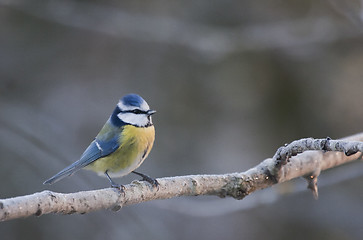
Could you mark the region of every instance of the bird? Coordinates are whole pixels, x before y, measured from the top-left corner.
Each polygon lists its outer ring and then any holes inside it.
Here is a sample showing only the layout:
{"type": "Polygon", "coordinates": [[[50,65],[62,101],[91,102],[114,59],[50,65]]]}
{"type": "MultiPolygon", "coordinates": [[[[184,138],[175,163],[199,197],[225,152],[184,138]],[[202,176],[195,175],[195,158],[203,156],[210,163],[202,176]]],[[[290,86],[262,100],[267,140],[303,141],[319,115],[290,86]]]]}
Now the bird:
{"type": "Polygon", "coordinates": [[[112,177],[122,177],[132,172],[142,177],[142,180],[150,183],[157,188],[159,184],[157,180],[134,170],[139,167],[148,156],[153,146],[155,137],[155,129],[151,117],[156,111],[151,109],[145,100],[137,94],[132,93],[124,96],[119,100],[114,110],[98,134],[81,156],[79,160],[68,166],[44,182],[43,184],[52,184],[57,182],[64,178],[73,174],[83,168],[98,173],[98,175],[107,177],[110,183],[112,188],[116,188],[123,191],[124,186],[118,184],[113,181],[112,177]]]}

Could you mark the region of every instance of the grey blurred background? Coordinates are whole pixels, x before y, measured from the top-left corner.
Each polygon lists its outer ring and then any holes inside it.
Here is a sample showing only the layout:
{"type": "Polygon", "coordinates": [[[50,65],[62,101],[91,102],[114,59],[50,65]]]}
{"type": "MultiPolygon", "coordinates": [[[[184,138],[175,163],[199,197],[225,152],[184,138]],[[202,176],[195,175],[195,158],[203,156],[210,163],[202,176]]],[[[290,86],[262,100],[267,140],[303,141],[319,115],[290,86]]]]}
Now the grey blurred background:
{"type": "MultiPolygon", "coordinates": [[[[149,157],[138,170],[154,177],[244,171],[273,155],[275,150],[286,142],[305,137],[327,137],[337,138],[361,132],[363,120],[362,94],[363,84],[363,6],[361,1],[291,1],[283,0],[261,1],[243,0],[205,1],[97,1],[52,1],[0,0],[0,198],[14,197],[48,189],[61,192],[70,192],[108,187],[108,181],[85,170],[52,186],[41,185],[43,181],[77,159],[102,127],[120,97],[131,92],[141,94],[158,113],[153,118],[157,132],[155,145],[149,157]]],[[[269,239],[361,239],[363,229],[361,225],[363,212],[362,163],[358,162],[323,173],[320,179],[320,199],[316,202],[301,180],[258,192],[241,201],[211,197],[192,197],[150,202],[124,208],[120,212],[103,211],[82,215],[32,217],[0,223],[0,233],[8,239],[269,239]]],[[[128,176],[116,181],[125,185],[138,177],[128,176]]]]}

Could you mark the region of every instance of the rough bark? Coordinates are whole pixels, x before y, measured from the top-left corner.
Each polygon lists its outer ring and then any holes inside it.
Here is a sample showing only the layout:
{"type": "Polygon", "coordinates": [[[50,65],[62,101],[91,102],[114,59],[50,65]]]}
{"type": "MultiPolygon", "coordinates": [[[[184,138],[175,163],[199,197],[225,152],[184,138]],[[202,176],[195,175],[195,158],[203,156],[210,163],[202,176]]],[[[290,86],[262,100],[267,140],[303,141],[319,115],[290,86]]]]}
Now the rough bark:
{"type": "Polygon", "coordinates": [[[273,158],[268,158],[256,166],[244,172],[216,175],[193,175],[163,178],[157,179],[160,187],[156,188],[146,182],[134,181],[130,184],[125,186],[124,193],[111,188],[65,194],[47,191],[6,199],[0,199],[0,221],[4,221],[33,215],[38,216],[50,213],[58,213],[67,214],[78,213],[82,214],[102,209],[118,210],[125,206],[158,199],[165,199],[180,196],[215,195],[221,197],[231,196],[236,199],[241,199],[255,191],[261,189],[299,177],[305,177],[308,181],[308,186],[316,198],[318,194],[317,187],[317,178],[322,171],[362,158],[363,146],[363,132],[341,140],[321,139],[308,138],[295,141],[278,149],[273,158]]]}

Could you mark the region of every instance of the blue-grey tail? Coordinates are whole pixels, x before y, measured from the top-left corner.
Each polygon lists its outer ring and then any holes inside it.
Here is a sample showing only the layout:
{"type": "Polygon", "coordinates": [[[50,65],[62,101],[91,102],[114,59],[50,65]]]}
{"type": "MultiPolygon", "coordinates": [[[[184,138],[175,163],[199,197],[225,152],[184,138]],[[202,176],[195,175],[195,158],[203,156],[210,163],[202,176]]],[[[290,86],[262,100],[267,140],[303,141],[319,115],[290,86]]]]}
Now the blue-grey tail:
{"type": "Polygon", "coordinates": [[[60,172],[48,179],[43,183],[44,185],[47,184],[51,185],[52,184],[66,177],[71,175],[73,173],[69,172],[64,172],[62,171],[60,172]]]}
{"type": "Polygon", "coordinates": [[[58,173],[47,180],[42,184],[52,184],[61,180],[62,179],[71,175],[79,170],[85,166],[78,161],[76,162],[62,170],[58,173]]]}
{"type": "Polygon", "coordinates": [[[99,145],[101,145],[95,141],[93,141],[82,155],[80,159],[67,167],[55,175],[44,182],[43,184],[52,184],[68,176],[69,176],[83,168],[99,158],[109,153],[107,152],[103,153],[100,149],[99,145]]]}

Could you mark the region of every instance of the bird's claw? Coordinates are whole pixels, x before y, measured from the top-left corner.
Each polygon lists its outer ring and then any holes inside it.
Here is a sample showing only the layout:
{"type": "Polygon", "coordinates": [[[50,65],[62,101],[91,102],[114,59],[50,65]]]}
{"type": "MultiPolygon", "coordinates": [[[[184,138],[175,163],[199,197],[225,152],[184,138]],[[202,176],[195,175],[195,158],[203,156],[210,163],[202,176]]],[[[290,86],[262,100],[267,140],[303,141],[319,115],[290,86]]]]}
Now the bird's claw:
{"type": "Polygon", "coordinates": [[[159,182],[157,180],[147,176],[147,177],[142,179],[143,181],[147,181],[148,182],[155,188],[157,188],[158,191],[159,189],[159,182]]]}
{"type": "Polygon", "coordinates": [[[156,187],[158,191],[159,189],[159,182],[155,179],[150,177],[150,176],[134,171],[132,171],[133,173],[138,175],[142,177],[142,180],[140,181],[146,181],[150,183],[155,189],[156,187]]]}
{"type": "Polygon", "coordinates": [[[125,195],[125,188],[126,190],[125,186],[119,184],[113,183],[111,184],[111,188],[117,189],[119,192],[123,194],[124,197],[125,195]]]}

